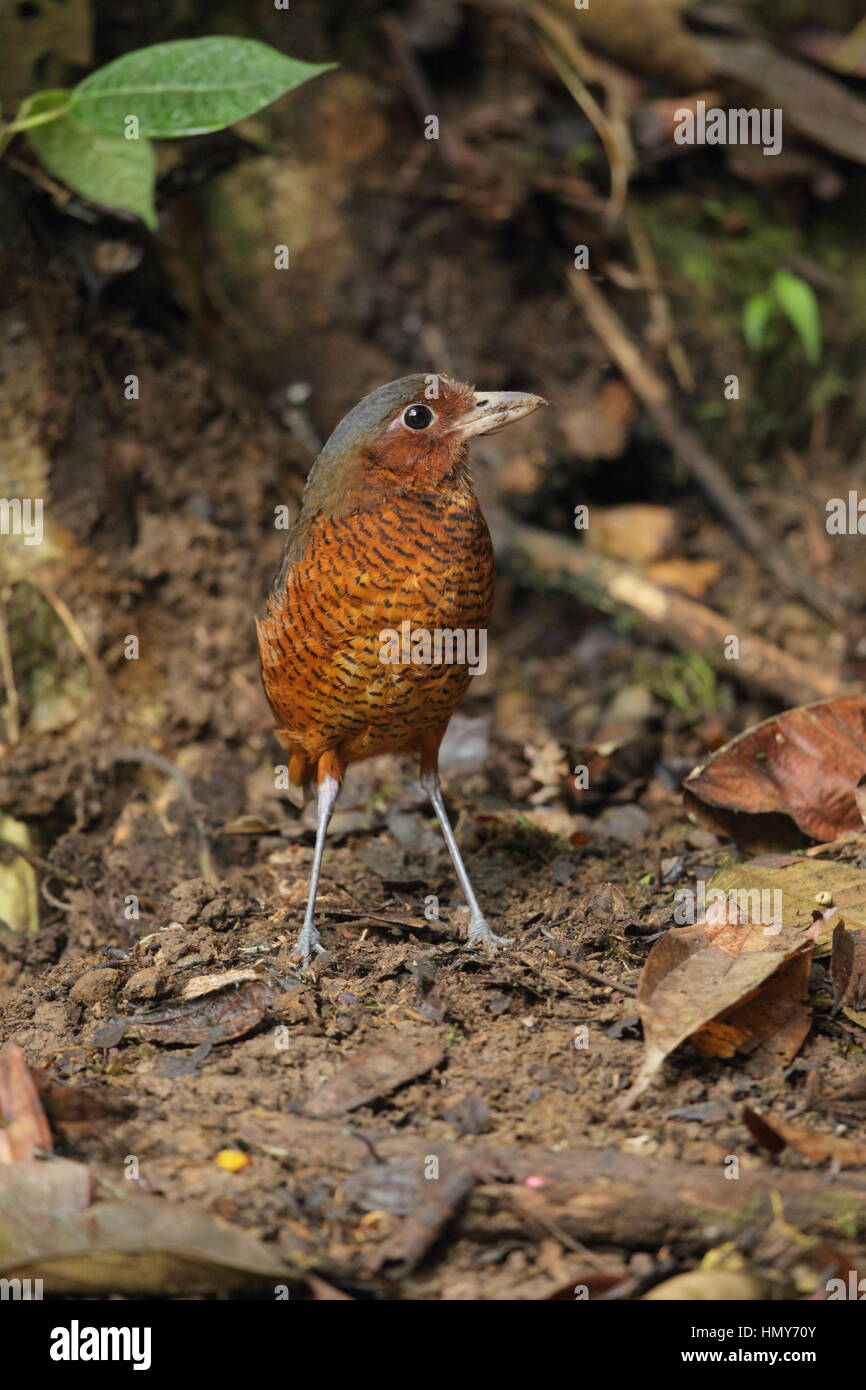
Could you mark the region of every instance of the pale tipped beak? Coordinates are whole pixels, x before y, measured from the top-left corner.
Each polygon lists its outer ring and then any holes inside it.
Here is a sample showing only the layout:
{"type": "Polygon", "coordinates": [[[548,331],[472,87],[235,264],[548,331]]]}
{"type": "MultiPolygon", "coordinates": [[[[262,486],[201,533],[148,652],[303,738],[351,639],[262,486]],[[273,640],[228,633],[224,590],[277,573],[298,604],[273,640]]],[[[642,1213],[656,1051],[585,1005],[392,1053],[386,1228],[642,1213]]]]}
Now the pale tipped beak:
{"type": "Polygon", "coordinates": [[[492,434],[532,413],[547,402],[539,396],[516,392],[495,392],[475,391],[473,407],[455,424],[454,429],[467,439],[475,435],[492,434]]]}

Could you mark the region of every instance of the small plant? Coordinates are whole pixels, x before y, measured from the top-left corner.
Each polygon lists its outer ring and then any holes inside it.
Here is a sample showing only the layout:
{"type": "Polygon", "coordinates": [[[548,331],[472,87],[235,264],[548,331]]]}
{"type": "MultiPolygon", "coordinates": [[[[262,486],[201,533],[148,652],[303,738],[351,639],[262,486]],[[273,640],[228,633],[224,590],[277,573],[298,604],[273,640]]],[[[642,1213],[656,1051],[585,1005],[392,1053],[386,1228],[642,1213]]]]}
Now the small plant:
{"type": "Polygon", "coordinates": [[[152,139],[175,138],[217,131],[251,115],[335,64],[310,64],[287,56],[259,41],[228,37],[208,37],[160,43],[123,56],[90,74],[74,88],[37,92],[22,103],[13,121],[0,128],[0,153],[17,134],[24,134],[45,168],[76,192],[97,203],[136,214],[150,229],[156,226],[154,195],[156,162],[152,139]]]}
{"type": "Polygon", "coordinates": [[[718,681],[715,671],[703,657],[695,651],[663,658],[650,674],[650,685],[656,695],[676,708],[687,723],[696,723],[717,708],[719,703],[718,681]]]}
{"type": "Polygon", "coordinates": [[[775,273],[768,289],[750,297],[744,304],[742,322],[744,335],[749,348],[759,353],[767,344],[767,329],[771,321],[781,315],[787,318],[797,334],[808,362],[813,365],[819,362],[821,355],[821,323],[818,303],[810,284],[784,267],[775,273]]]}

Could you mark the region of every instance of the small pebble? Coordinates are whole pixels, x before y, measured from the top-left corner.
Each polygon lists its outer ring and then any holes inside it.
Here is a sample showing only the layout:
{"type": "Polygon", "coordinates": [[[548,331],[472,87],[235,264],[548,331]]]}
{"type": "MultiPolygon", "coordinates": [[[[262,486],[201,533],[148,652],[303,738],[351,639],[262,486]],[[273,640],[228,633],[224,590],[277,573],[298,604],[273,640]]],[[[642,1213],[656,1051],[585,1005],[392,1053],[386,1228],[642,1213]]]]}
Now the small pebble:
{"type": "Polygon", "coordinates": [[[89,1004],[112,998],[120,985],[121,975],[118,970],[107,968],[89,970],[79,977],[70,990],[70,999],[78,1003],[89,1004]]]}
{"type": "Polygon", "coordinates": [[[129,977],[124,986],[123,991],[125,996],[137,999],[152,999],[159,993],[163,980],[161,972],[155,967],[149,967],[137,971],[129,977]]]}

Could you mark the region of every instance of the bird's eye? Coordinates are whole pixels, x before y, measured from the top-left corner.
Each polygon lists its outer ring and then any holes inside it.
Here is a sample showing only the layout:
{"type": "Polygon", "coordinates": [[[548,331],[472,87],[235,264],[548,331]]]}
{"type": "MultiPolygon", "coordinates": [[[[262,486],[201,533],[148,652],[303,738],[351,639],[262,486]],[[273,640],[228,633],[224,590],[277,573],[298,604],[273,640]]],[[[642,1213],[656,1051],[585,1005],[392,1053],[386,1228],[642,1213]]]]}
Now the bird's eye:
{"type": "Polygon", "coordinates": [[[406,426],[414,430],[422,430],[427,428],[435,418],[434,414],[427,406],[416,404],[408,407],[403,411],[402,420],[406,426]]]}

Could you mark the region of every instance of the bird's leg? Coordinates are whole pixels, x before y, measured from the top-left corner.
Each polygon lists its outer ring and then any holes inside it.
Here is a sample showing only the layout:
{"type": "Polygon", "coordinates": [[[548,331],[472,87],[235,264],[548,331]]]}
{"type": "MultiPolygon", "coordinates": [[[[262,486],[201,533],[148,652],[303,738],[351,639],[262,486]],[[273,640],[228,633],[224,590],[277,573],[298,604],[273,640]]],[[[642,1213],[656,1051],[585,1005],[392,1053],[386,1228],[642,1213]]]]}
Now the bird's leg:
{"type": "Polygon", "coordinates": [[[318,774],[318,823],[313,863],[311,871],[306,911],[303,925],[295,946],[295,953],[301,953],[304,966],[309,966],[312,951],[324,952],[320,937],[314,921],[315,904],[327,830],[341,787],[341,780],[324,766],[325,758],[319,761],[318,774]]]}
{"type": "Polygon", "coordinates": [[[476,898],[445,808],[437,771],[421,770],[421,786],[428,795],[438,818],[459,881],[470,910],[467,943],[469,947],[485,946],[492,950],[501,945],[509,944],[512,938],[498,936],[492,930],[484,917],[476,898]]]}

